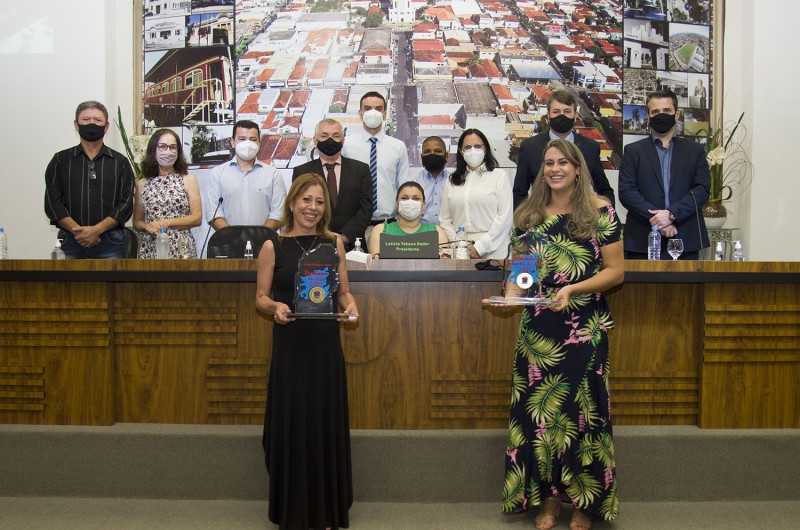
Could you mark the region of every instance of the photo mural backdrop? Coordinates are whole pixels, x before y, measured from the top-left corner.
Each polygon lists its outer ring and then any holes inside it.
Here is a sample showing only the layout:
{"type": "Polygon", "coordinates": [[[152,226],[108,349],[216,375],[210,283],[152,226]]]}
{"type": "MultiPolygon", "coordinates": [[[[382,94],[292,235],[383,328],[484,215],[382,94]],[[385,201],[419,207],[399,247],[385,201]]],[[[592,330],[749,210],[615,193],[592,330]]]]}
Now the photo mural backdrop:
{"type": "Polygon", "coordinates": [[[575,129],[601,143],[601,157],[613,184],[624,145],[648,134],[646,95],[652,91],[667,88],[677,93],[681,115],[678,133],[704,140],[708,128],[712,105],[712,2],[708,0],[584,0],[545,1],[457,0],[351,0],[143,0],[143,122],[146,127],[171,127],[183,137],[193,168],[209,167],[230,158],[231,125],[240,118],[256,121],[263,131],[258,158],[282,169],[289,169],[314,157],[312,140],[316,123],[327,116],[338,120],[350,131],[361,127],[357,112],[361,95],[375,89],[388,99],[387,132],[406,142],[412,167],[420,167],[419,152],[423,139],[434,134],[444,138],[453,153],[462,130],[477,127],[488,136],[501,166],[513,168],[521,141],[545,129],[546,100],[553,90],[566,89],[577,95],[580,110],[575,129]]]}

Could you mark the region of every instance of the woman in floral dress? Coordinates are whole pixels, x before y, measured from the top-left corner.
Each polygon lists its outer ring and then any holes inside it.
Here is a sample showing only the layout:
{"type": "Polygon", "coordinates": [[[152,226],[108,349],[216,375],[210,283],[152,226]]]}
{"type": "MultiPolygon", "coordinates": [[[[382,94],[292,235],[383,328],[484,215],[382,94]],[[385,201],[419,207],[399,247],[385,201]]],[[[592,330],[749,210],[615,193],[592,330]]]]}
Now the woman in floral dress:
{"type": "MultiPolygon", "coordinates": [[[[550,141],[545,151],[543,165],[528,197],[515,212],[511,242],[514,255],[543,255],[540,273],[546,294],[552,301],[551,307],[527,306],[521,320],[516,346],[503,496],[503,511],[522,512],[533,506],[541,506],[535,521],[537,529],[548,530],[557,523],[562,501],[570,502],[574,507],[570,525],[571,530],[589,530],[592,519],[611,520],[617,518],[618,510],[608,379],[609,369],[607,330],[613,327],[610,311],[601,292],[623,282],[624,264],[620,225],[613,209],[606,200],[593,192],[588,170],[579,150],[569,140],[550,141]]],[[[527,292],[509,281],[505,296],[524,296],[527,292]]]]}
{"type": "Polygon", "coordinates": [[[197,178],[189,173],[179,137],[170,129],[160,129],[153,134],[148,143],[144,159],[141,164],[142,172],[146,177],[137,182],[134,206],[133,226],[138,231],[139,241],[139,258],[156,258],[155,239],[161,227],[166,227],[170,242],[170,258],[196,258],[195,241],[190,229],[200,224],[201,212],[201,203],[197,178]]]}

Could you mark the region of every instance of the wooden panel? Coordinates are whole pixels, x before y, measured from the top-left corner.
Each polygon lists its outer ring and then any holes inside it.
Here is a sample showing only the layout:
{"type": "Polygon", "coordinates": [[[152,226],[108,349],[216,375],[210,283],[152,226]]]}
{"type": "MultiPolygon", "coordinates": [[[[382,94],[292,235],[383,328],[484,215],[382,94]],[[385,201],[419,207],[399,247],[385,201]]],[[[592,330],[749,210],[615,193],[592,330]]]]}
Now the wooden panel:
{"type": "Polygon", "coordinates": [[[702,412],[699,424],[707,428],[795,428],[800,427],[800,334],[800,287],[795,284],[777,285],[744,284],[733,290],[722,284],[710,284],[705,287],[705,304],[702,391],[702,412]]]}
{"type": "Polygon", "coordinates": [[[57,282],[0,282],[0,423],[112,425],[114,403],[112,390],[110,330],[105,284],[65,284],[57,282]]]}
{"type": "Polygon", "coordinates": [[[208,360],[206,389],[208,414],[208,423],[231,424],[257,424],[263,422],[266,403],[268,372],[268,366],[265,360],[249,359],[213,358],[208,360]]]}

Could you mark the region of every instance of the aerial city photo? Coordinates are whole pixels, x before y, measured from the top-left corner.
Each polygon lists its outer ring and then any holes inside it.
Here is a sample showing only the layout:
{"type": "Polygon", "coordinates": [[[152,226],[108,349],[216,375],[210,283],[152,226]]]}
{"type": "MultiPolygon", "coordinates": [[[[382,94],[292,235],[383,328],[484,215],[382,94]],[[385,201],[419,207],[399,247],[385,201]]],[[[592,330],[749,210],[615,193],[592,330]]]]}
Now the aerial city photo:
{"type": "Polygon", "coordinates": [[[690,116],[705,120],[710,108],[710,2],[706,0],[566,0],[562,1],[456,0],[206,0],[182,1],[144,0],[144,119],[147,124],[180,128],[196,166],[209,166],[229,156],[227,142],[235,119],[251,119],[263,128],[259,158],[285,170],[312,158],[314,126],[325,116],[339,120],[349,132],[361,128],[358,112],[360,96],[373,89],[384,94],[388,101],[386,131],[406,143],[412,166],[419,166],[419,150],[423,139],[434,134],[445,139],[452,154],[462,130],[478,127],[490,138],[497,159],[502,167],[514,167],[520,142],[539,132],[551,91],[565,88],[576,95],[580,107],[575,130],[599,142],[605,170],[616,170],[627,134],[647,134],[644,100],[648,91],[671,87],[680,97],[680,106],[698,109],[690,116]]]}

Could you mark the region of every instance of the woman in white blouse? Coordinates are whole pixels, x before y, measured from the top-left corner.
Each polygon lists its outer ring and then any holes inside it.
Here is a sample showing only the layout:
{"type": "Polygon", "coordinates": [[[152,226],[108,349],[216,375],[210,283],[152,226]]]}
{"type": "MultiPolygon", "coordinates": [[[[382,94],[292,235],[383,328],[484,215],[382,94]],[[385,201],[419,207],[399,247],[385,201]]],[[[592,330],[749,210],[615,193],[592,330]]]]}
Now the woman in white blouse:
{"type": "Polygon", "coordinates": [[[459,139],[456,168],[446,182],[440,215],[440,224],[448,236],[448,240],[454,240],[456,230],[463,225],[468,240],[475,241],[469,246],[470,258],[501,259],[506,258],[510,241],[509,236],[513,218],[513,203],[511,182],[505,170],[498,168],[486,136],[478,129],[466,129],[459,139]]]}

